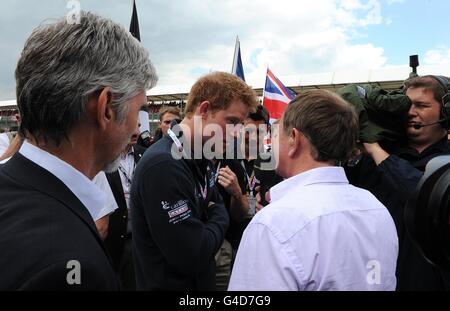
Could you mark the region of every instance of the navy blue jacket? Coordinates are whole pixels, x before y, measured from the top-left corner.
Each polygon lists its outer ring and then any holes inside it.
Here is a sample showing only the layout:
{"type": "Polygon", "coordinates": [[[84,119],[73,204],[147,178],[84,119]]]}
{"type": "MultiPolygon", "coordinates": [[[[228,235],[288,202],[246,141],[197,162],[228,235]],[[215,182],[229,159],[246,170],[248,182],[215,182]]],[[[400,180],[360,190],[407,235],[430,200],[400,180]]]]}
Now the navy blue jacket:
{"type": "Polygon", "coordinates": [[[131,196],[132,229],[133,237],[133,252],[135,265],[137,289],[154,290],[215,290],[215,255],[222,245],[229,222],[229,218],[221,197],[215,185],[214,170],[210,161],[204,160],[177,160],[171,156],[172,139],[166,135],[147,150],[136,168],[132,185],[131,196]],[[200,189],[205,186],[205,174],[209,193],[204,201],[200,189]]]}
{"type": "Polygon", "coordinates": [[[371,157],[365,157],[354,167],[346,168],[347,177],[352,184],[370,191],[387,207],[395,222],[399,239],[399,254],[397,264],[397,290],[437,290],[450,289],[450,279],[448,274],[428,263],[407,233],[404,221],[404,210],[407,201],[414,192],[419,181],[423,174],[426,164],[434,157],[445,154],[450,154],[450,145],[446,136],[441,140],[420,153],[410,147],[397,147],[391,150],[391,155],[377,166],[371,157]]]}

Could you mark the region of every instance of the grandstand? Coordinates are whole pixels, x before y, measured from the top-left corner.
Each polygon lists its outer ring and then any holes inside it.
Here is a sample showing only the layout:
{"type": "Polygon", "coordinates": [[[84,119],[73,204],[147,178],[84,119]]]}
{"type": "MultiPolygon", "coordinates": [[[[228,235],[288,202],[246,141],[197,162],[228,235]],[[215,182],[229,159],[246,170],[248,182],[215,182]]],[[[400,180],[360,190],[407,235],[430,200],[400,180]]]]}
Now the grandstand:
{"type": "MultiPolygon", "coordinates": [[[[187,101],[188,91],[182,92],[163,94],[155,94],[152,89],[147,95],[148,107],[150,122],[150,131],[153,133],[157,126],[159,119],[159,111],[162,107],[169,106],[177,106],[183,111],[187,101]]],[[[7,101],[0,101],[0,128],[8,128],[15,124],[14,114],[18,112],[16,102],[15,100],[9,100],[7,101]]],[[[340,83],[338,84],[327,84],[305,85],[290,86],[289,88],[297,94],[301,93],[301,92],[313,89],[320,89],[335,90],[348,84],[349,83],[340,83]]],[[[389,90],[397,89],[402,86],[403,80],[395,80],[391,81],[360,82],[363,83],[367,83],[378,86],[384,89],[389,90]]],[[[254,88],[255,92],[262,102],[263,88],[254,88]]]]}
{"type": "MultiPolygon", "coordinates": [[[[297,94],[308,90],[319,89],[324,89],[333,91],[350,83],[361,84],[370,84],[386,90],[392,90],[399,89],[409,74],[411,70],[408,66],[398,66],[378,70],[335,72],[304,75],[292,76],[279,76],[280,80],[290,89],[297,94]]],[[[190,86],[157,86],[146,93],[147,97],[150,122],[150,129],[154,130],[159,120],[159,109],[166,106],[178,106],[183,112],[186,103],[190,86]]],[[[6,127],[13,122],[13,116],[17,111],[16,100],[9,100],[7,101],[0,101],[0,127],[6,127]]],[[[433,74],[450,76],[450,68],[443,68],[440,66],[419,66],[419,75],[433,74]]],[[[262,101],[263,91],[262,86],[254,89],[261,102],[262,101]]]]}

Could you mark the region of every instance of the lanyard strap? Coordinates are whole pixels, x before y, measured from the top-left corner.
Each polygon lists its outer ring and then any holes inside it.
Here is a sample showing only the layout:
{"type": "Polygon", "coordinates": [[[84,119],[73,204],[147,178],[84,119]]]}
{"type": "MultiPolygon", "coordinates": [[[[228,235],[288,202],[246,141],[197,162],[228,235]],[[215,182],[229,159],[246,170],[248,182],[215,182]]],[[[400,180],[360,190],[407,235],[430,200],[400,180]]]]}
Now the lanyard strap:
{"type": "Polygon", "coordinates": [[[126,174],[126,171],[121,167],[123,166],[119,165],[119,169],[124,176],[129,186],[130,186],[132,182],[130,177],[126,174]]]}
{"type": "MultiPolygon", "coordinates": [[[[183,147],[180,141],[173,131],[170,129],[168,129],[167,133],[173,141],[177,147],[180,152],[183,152],[183,157],[184,155],[186,159],[187,158],[183,147]]],[[[208,194],[208,182],[207,175],[208,174],[204,175],[204,181],[205,183],[203,188],[201,184],[202,183],[198,182],[197,183],[198,185],[203,199],[206,203],[206,201],[208,194]]],[[[200,175],[202,175],[200,171],[200,170],[196,164],[194,164],[197,171],[200,175]]]]}
{"type": "Polygon", "coordinates": [[[206,201],[206,200],[208,193],[208,184],[207,177],[205,174],[204,179],[205,184],[203,188],[200,182],[198,182],[198,185],[200,189],[201,193],[201,194],[204,200],[206,201]]]}
{"type": "Polygon", "coordinates": [[[254,168],[250,177],[249,174],[248,176],[247,170],[243,161],[241,161],[241,164],[244,170],[245,175],[247,180],[247,183],[249,188],[249,192],[252,194],[256,184],[256,179],[254,175],[254,168]]]}
{"type": "Polygon", "coordinates": [[[214,180],[217,181],[219,173],[221,167],[221,163],[219,160],[218,165],[219,166],[217,166],[214,180]]]}
{"type": "MultiPolygon", "coordinates": [[[[118,168],[120,171],[124,176],[127,182],[129,187],[131,186],[133,173],[134,173],[134,169],[136,164],[134,158],[134,154],[135,153],[128,153],[126,156],[124,161],[128,164],[129,163],[128,160],[129,155],[131,155],[133,157],[132,162],[133,160],[133,166],[130,177],[127,173],[127,172],[124,167],[120,163],[118,168]]],[[[131,166],[127,165],[128,168],[131,168],[129,167],[131,166]]]]}
{"type": "Polygon", "coordinates": [[[187,158],[187,156],[183,147],[180,141],[173,131],[171,130],[173,129],[168,129],[167,133],[173,141],[177,147],[179,152],[182,152],[184,158],[187,158]]]}

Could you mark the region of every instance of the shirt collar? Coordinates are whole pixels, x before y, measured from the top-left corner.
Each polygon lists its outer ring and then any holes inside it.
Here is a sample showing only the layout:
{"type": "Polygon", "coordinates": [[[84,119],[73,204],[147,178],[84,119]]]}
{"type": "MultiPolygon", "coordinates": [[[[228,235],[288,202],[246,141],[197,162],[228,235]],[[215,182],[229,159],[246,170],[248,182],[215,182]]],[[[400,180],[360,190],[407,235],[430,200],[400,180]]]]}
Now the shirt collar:
{"type": "Polygon", "coordinates": [[[125,159],[129,157],[130,156],[134,156],[134,147],[131,147],[129,151],[125,153],[124,152],[121,156],[122,159],[125,159]]]}
{"type": "Polygon", "coordinates": [[[314,184],[335,183],[344,183],[348,184],[348,180],[342,167],[324,167],[312,169],[302,173],[296,175],[284,180],[282,182],[271,188],[270,192],[272,203],[282,198],[285,194],[289,192],[293,189],[298,187],[310,185],[314,184]]]}
{"type": "Polygon", "coordinates": [[[88,210],[94,221],[99,219],[103,208],[106,204],[106,194],[84,175],[69,164],[53,155],[31,144],[26,140],[25,140],[19,151],[26,158],[48,171],[64,183],[82,203],[88,210]]]}

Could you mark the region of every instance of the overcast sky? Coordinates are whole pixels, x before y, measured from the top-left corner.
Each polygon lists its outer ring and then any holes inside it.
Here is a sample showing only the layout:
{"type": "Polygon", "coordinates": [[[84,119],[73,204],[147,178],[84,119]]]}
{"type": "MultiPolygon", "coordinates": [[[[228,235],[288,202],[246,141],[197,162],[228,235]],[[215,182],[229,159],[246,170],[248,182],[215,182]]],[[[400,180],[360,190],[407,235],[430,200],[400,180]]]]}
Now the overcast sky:
{"type": "MultiPolygon", "coordinates": [[[[285,76],[347,70],[358,71],[383,68],[407,64],[411,54],[420,54],[421,63],[450,67],[450,46],[448,32],[450,28],[450,0],[236,0],[137,0],[141,39],[158,71],[160,88],[171,86],[190,85],[201,75],[212,70],[231,71],[235,39],[239,34],[246,81],[257,88],[263,86],[267,65],[281,79],[285,76]]],[[[0,7],[0,100],[14,99],[14,70],[25,41],[34,27],[46,19],[64,16],[70,11],[67,0],[1,0],[0,7]]],[[[80,0],[81,8],[106,16],[128,28],[132,11],[132,0],[80,0]]]]}

